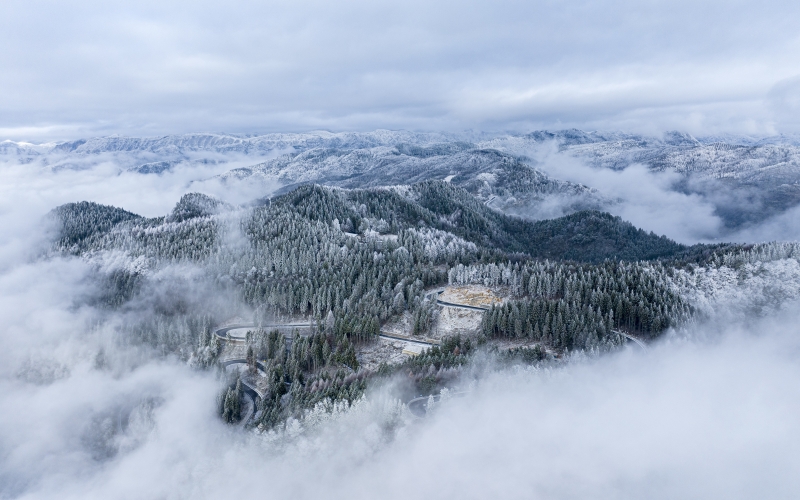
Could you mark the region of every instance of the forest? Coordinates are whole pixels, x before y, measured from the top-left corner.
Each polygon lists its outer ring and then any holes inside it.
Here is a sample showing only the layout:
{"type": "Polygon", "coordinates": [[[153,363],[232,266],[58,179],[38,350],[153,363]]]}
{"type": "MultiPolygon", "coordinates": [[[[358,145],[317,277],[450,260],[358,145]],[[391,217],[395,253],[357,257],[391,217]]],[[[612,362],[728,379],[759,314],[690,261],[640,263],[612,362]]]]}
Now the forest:
{"type": "MultiPolygon", "coordinates": [[[[201,368],[212,369],[223,347],[212,331],[231,314],[216,303],[188,303],[177,294],[155,294],[159,272],[181,265],[199,269],[202,286],[223,290],[252,312],[253,323],[264,324],[275,318],[303,318],[315,324],[311,334],[289,336],[259,328],[248,336],[248,357],[270,382],[258,412],[258,424],[266,429],[325,400],[354,400],[366,391],[368,380],[403,373],[411,393],[429,392],[445,386],[479,348],[491,349],[493,340],[515,340],[528,345],[497,354],[503,359],[539,363],[573,351],[602,352],[623,344],[623,333],[648,340],[691,319],[695,311],[676,291],[669,278],[676,268],[746,258],[747,253],[768,251],[762,247],[724,245],[688,247],[637,228],[615,216],[587,210],[553,220],[531,221],[493,211],[463,189],[438,180],[404,186],[352,190],[311,185],[247,206],[235,207],[200,193],[186,194],[165,217],[144,218],[121,209],[83,201],[60,206],[49,216],[55,229],[51,252],[98,262],[114,254],[116,265],[96,265],[101,292],[94,303],[107,311],[130,312],[141,300],[150,299],[151,310],[120,326],[123,340],[149,346],[165,355],[175,354],[201,368]],[[359,366],[359,349],[374,343],[384,323],[407,313],[413,318],[411,335],[426,335],[437,317],[436,307],[426,291],[449,284],[499,287],[508,291],[509,299],[487,310],[473,338],[446,338],[437,346],[400,364],[369,371],[359,366]]],[[[229,421],[239,414],[240,385],[231,380],[220,398],[220,412],[229,421]]]]}

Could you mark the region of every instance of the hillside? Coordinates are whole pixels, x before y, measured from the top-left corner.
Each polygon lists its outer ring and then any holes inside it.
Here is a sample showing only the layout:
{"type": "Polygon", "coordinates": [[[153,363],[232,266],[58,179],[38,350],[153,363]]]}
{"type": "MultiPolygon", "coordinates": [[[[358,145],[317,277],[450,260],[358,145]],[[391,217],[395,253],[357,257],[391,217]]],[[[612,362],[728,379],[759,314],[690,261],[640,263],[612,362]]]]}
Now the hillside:
{"type": "MultiPolygon", "coordinates": [[[[797,267],[795,246],[682,246],[602,212],[585,211],[554,219],[533,222],[494,211],[464,189],[439,180],[387,188],[350,189],[305,185],[254,206],[233,207],[200,193],[186,194],[166,217],[143,218],[122,209],[84,202],[64,205],[52,211],[58,230],[52,243],[55,253],[80,256],[93,265],[99,293],[86,299],[110,313],[126,318],[118,326],[120,342],[143,345],[166,356],[177,356],[198,367],[215,366],[221,356],[248,359],[262,367],[241,375],[264,392],[255,424],[268,429],[325,401],[352,401],[362,395],[372,379],[400,373],[409,394],[431,393],[456,379],[478,349],[493,353],[501,363],[539,363],[578,351],[597,353],[619,348],[629,336],[650,340],[714,311],[714,293],[760,296],[764,277],[797,267]],[[459,333],[450,335],[434,291],[450,286],[483,288],[501,296],[488,310],[468,310],[459,333]],[[246,322],[273,324],[290,319],[294,324],[311,325],[303,334],[256,328],[245,336],[246,347],[222,346],[213,329],[237,314],[247,314],[246,322]],[[404,350],[405,341],[380,337],[389,323],[401,335],[438,342],[417,356],[404,350]],[[747,291],[726,281],[735,265],[747,291]],[[763,269],[747,267],[765,260],[777,261],[763,269]]],[[[229,388],[220,402],[220,412],[227,421],[234,422],[240,389],[229,388]]],[[[759,310],[779,309],[781,304],[763,300],[759,310]]],[[[792,295],[793,281],[778,292],[792,295]]]]}
{"type": "MultiPolygon", "coordinates": [[[[625,260],[644,260],[672,257],[684,252],[687,248],[668,239],[638,229],[617,217],[594,211],[584,211],[556,219],[534,222],[503,214],[486,206],[463,189],[442,181],[427,181],[410,186],[387,189],[338,190],[311,186],[303,186],[269,201],[267,207],[255,208],[255,214],[262,210],[299,213],[307,220],[333,224],[335,219],[346,232],[392,234],[424,228],[445,232],[476,245],[481,251],[501,255],[522,254],[530,258],[599,262],[606,259],[625,260]]],[[[119,244],[118,238],[138,234],[139,228],[148,228],[148,234],[179,232],[184,225],[215,225],[209,216],[231,211],[231,207],[204,195],[193,193],[183,197],[170,215],[163,219],[145,219],[124,210],[85,202],[65,205],[55,210],[54,215],[62,222],[59,245],[66,248],[74,244],[79,251],[106,248],[119,244]],[[139,224],[121,226],[113,235],[106,234],[119,223],[138,220],[139,224]]],[[[138,248],[147,254],[149,243],[140,248],[125,239],[128,249],[138,248]]],[[[191,239],[195,246],[201,241],[213,241],[195,237],[191,239]]],[[[176,246],[184,245],[176,239],[176,246]]]]}
{"type": "Polygon", "coordinates": [[[580,178],[563,178],[557,168],[544,168],[540,151],[555,151],[595,169],[620,171],[639,163],[654,173],[669,172],[678,175],[667,189],[686,195],[693,195],[710,205],[723,224],[718,237],[755,227],[772,217],[780,216],[800,204],[800,141],[795,135],[758,138],[734,136],[693,137],[676,131],[657,137],[617,132],[590,132],[578,130],[538,131],[526,134],[449,134],[378,130],[364,133],[313,132],[294,134],[237,135],[227,134],[193,134],[147,138],[119,137],[97,137],[62,143],[38,144],[6,141],[0,143],[0,161],[28,163],[55,170],[82,170],[111,162],[121,170],[141,175],[162,175],[179,170],[195,172],[199,191],[205,182],[221,182],[234,192],[241,183],[287,192],[301,184],[313,183],[349,188],[380,187],[443,179],[463,188],[494,209],[535,220],[553,218],[584,210],[596,210],[618,213],[618,193],[580,178]]]}

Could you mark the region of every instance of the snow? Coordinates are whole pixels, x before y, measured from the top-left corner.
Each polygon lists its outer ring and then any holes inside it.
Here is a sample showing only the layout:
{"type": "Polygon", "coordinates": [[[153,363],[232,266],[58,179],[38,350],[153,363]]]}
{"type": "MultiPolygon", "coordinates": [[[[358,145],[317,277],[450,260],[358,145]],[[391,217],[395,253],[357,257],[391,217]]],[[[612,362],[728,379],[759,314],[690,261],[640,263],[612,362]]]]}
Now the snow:
{"type": "Polygon", "coordinates": [[[483,315],[482,311],[464,309],[448,307],[443,307],[440,310],[437,320],[432,329],[431,336],[438,339],[449,336],[459,335],[473,337],[477,335],[483,315]]]}
{"type": "Polygon", "coordinates": [[[673,283],[677,291],[703,314],[711,318],[723,315],[744,318],[751,315],[764,316],[775,313],[795,304],[800,296],[800,262],[793,257],[766,262],[745,263],[738,268],[727,266],[713,266],[697,268],[691,271],[683,270],[676,271],[673,283]]]}
{"type": "Polygon", "coordinates": [[[393,364],[399,364],[406,360],[411,354],[406,351],[408,346],[413,345],[407,342],[390,340],[381,338],[376,342],[358,346],[357,357],[360,367],[371,370],[377,369],[382,363],[393,364]]]}
{"type": "Polygon", "coordinates": [[[494,304],[498,304],[503,301],[501,295],[505,296],[507,291],[496,288],[491,288],[479,285],[461,285],[459,286],[447,286],[439,296],[439,300],[456,304],[461,304],[479,307],[488,307],[494,304]]]}

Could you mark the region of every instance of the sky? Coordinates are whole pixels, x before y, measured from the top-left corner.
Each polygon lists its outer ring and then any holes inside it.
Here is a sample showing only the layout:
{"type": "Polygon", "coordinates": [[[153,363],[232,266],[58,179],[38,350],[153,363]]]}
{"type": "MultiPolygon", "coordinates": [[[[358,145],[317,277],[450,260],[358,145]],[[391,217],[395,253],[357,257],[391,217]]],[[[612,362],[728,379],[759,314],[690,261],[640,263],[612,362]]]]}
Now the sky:
{"type": "Polygon", "coordinates": [[[273,131],[405,129],[418,130],[525,130],[570,127],[655,133],[675,128],[699,135],[721,132],[760,135],[800,131],[800,4],[789,1],[572,1],[404,1],[290,1],[171,2],[144,0],[138,2],[6,0],[0,6],[0,139],[45,141],[114,134],[139,136],[206,131],[252,133],[273,131]]]}

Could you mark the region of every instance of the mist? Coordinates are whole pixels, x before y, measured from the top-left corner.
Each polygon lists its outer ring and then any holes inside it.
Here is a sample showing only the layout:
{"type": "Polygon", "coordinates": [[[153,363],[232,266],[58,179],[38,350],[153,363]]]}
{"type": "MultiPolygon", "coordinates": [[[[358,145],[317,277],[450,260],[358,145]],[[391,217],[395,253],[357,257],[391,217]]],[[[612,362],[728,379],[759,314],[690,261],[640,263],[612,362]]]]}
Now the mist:
{"type": "MultiPolygon", "coordinates": [[[[634,163],[621,170],[590,166],[581,159],[559,152],[556,143],[549,143],[527,152],[525,156],[532,159],[532,165],[554,178],[584,185],[595,189],[597,193],[590,202],[590,206],[619,216],[640,228],[666,236],[681,243],[694,243],[712,240],[720,234],[724,222],[715,214],[715,206],[700,195],[680,192],[677,188],[684,178],[676,172],[652,172],[644,165],[634,163]]],[[[574,210],[574,205],[583,201],[572,198],[550,197],[541,206],[522,214],[536,218],[552,218],[574,210]]]]}
{"type": "Polygon", "coordinates": [[[717,180],[679,173],[671,170],[655,171],[643,164],[633,163],[621,169],[592,166],[584,159],[558,151],[558,144],[549,143],[523,153],[532,166],[554,178],[584,185],[597,190],[593,195],[580,197],[550,196],[525,210],[517,211],[521,216],[539,219],[558,217],[582,208],[598,209],[617,215],[636,226],[685,244],[727,242],[747,243],[777,241],[797,241],[800,237],[796,207],[780,210],[768,211],[763,208],[772,194],[767,188],[751,187],[732,187],[717,180]]]}
{"type": "MultiPolygon", "coordinates": [[[[163,177],[121,174],[111,163],[86,170],[52,170],[12,164],[3,167],[0,256],[0,332],[4,347],[0,352],[0,497],[33,499],[62,498],[489,498],[793,498],[798,488],[800,429],[796,416],[800,407],[800,335],[797,303],[790,300],[763,319],[727,315],[722,309],[712,318],[668,335],[645,352],[633,347],[596,358],[575,354],[566,362],[544,368],[490,370],[477,379],[463,379],[464,396],[443,399],[423,420],[412,415],[393,395],[390,386],[377,386],[351,408],[320,408],[305,420],[268,433],[249,432],[223,424],[214,403],[222,383],[217,375],[120,338],[126,313],[103,310],[85,299],[98,293],[91,263],[75,258],[43,257],[49,233],[41,217],[59,203],[89,198],[149,215],[165,214],[205,171],[182,171],[163,177]]],[[[631,215],[653,199],[676,209],[683,204],[705,210],[702,200],[669,194],[670,180],[635,169],[628,173],[596,174],[595,183],[618,191],[631,215]]],[[[214,301],[218,290],[198,281],[192,269],[170,266],[156,279],[148,300],[169,300],[157,295],[172,287],[194,307],[233,305],[214,301]]],[[[673,218],[642,217],[639,223],[674,232],[689,215],[686,209],[673,218]]],[[[716,228],[710,215],[687,229],[696,237],[716,228]]],[[[126,314],[146,314],[154,305],[145,299],[131,304],[126,314]]],[[[586,173],[574,165],[566,172],[586,173]]]]}
{"type": "MultiPolygon", "coordinates": [[[[234,249],[251,242],[237,216],[287,185],[224,173],[288,153],[337,144],[314,139],[285,150],[206,148],[208,136],[185,148],[178,140],[148,151],[118,142],[113,151],[86,153],[57,143],[90,137],[139,137],[212,131],[238,133],[375,130],[376,152],[387,129],[446,132],[420,143],[419,159],[436,152],[435,140],[481,142],[542,129],[623,130],[652,137],[677,129],[700,137],[775,136],[800,132],[800,4],[793,2],[606,1],[390,2],[252,1],[182,3],[147,0],[125,4],[87,0],[0,1],[0,140],[36,142],[0,146],[0,500],[294,498],[708,499],[795,498],[800,490],[800,246],[746,247],[657,270],[661,263],[637,263],[634,272],[594,273],[622,290],[614,298],[658,339],[643,347],[617,345],[627,337],[612,330],[611,294],[584,287],[581,313],[567,320],[588,321],[604,338],[581,352],[538,338],[536,364],[514,364],[496,347],[440,351],[466,365],[453,364],[451,384],[421,419],[405,403],[417,372],[361,371],[349,335],[372,339],[387,316],[429,329],[438,307],[428,281],[441,285],[452,261],[524,260],[525,255],[501,246],[506,230],[486,249],[439,229],[453,255],[415,267],[407,248],[398,247],[391,265],[414,271],[373,291],[359,285],[360,331],[353,327],[351,301],[327,290],[328,317],[342,325],[342,341],[323,355],[323,368],[370,381],[363,396],[331,398],[275,424],[287,407],[304,373],[276,367],[259,425],[226,424],[219,413],[232,379],[218,363],[212,326],[267,315],[269,300],[245,302],[238,278],[260,285],[273,278],[268,259],[256,260],[250,271],[220,257],[230,271],[187,258],[175,240],[234,249]],[[167,216],[185,194],[198,192],[222,200],[230,210],[186,238],[164,230],[171,254],[162,259],[97,245],[87,252],[55,249],[54,207],[83,200],[118,207],[148,218],[167,216]],[[120,270],[122,286],[108,278],[120,270]],[[343,304],[334,320],[330,304],[343,304]]],[[[637,226],[683,243],[800,239],[800,212],[790,195],[764,203],[773,192],[726,189],[722,183],[633,164],[622,170],[598,169],[547,144],[522,154],[551,178],[585,185],[548,198],[524,191],[517,197],[477,199],[531,218],[555,218],[585,207],[608,211],[637,226]]],[[[376,230],[395,222],[388,216],[315,219],[303,237],[343,262],[355,247],[380,283],[390,274],[382,252],[413,232],[421,253],[426,240],[416,220],[391,234],[376,230]]],[[[264,211],[287,223],[258,241],[298,247],[287,234],[308,221],[300,214],[264,211]]],[[[265,296],[317,263],[311,250],[285,267],[293,270],[252,291],[265,296]]],[[[546,269],[534,300],[556,304],[546,269]]],[[[446,223],[480,226],[477,216],[455,211],[446,223]]],[[[507,186],[532,185],[513,170],[507,186]]],[[[551,318],[563,337],[565,328],[560,308],[551,318]]],[[[391,361],[411,355],[392,344],[391,361]]],[[[326,260],[317,276],[336,276],[326,260]]],[[[196,196],[201,210],[219,203],[196,196]]],[[[147,220],[136,231],[164,229],[147,220]]],[[[97,218],[127,218],[109,209],[97,218]]],[[[463,324],[483,313],[473,305],[463,324]]],[[[581,266],[558,263],[568,275],[581,266]]]]}
{"type": "MultiPolygon", "coordinates": [[[[797,387],[800,354],[796,314],[753,323],[755,334],[730,325],[713,329],[704,341],[668,340],[644,353],[631,349],[597,359],[576,358],[560,369],[503,371],[473,384],[468,396],[443,401],[425,420],[418,420],[383,394],[373,393],[349,411],[325,415],[316,424],[290,425],[288,430],[265,436],[245,433],[221,424],[213,404],[219,381],[173,360],[139,358],[132,364],[130,351],[111,354],[129,359],[110,371],[95,368],[93,351],[103,334],[79,335],[82,313],[63,309],[57,300],[43,301],[35,311],[4,312],[4,325],[16,321],[37,329],[37,342],[15,347],[15,355],[40,353],[33,363],[55,358],[64,371],[48,380],[36,380],[4,372],[0,434],[3,446],[0,481],[4,498],[213,498],[226,495],[248,498],[319,498],[444,498],[500,496],[511,498],[751,498],[760,494],[772,498],[792,498],[797,489],[800,393],[797,387]],[[42,322],[23,323],[30,314],[44,317],[42,322]]],[[[8,275],[0,281],[4,297],[19,294],[8,275]]]]}

